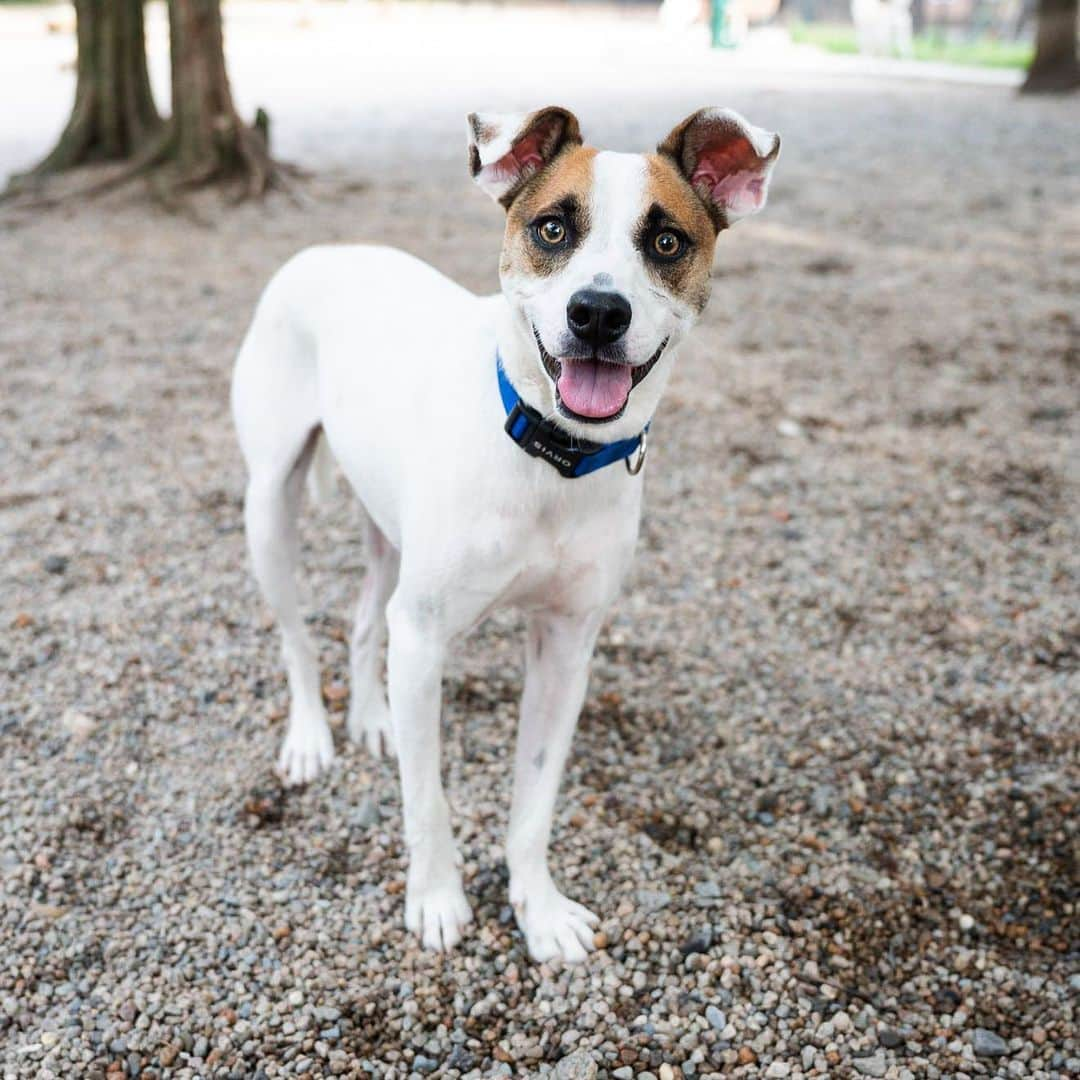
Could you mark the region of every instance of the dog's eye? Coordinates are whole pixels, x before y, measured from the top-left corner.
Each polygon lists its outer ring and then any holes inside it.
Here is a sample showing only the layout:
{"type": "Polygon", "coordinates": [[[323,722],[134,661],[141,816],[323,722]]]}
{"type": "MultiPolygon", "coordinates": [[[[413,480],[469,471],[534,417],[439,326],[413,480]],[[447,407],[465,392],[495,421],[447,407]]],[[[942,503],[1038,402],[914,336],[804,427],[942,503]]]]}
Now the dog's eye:
{"type": "Polygon", "coordinates": [[[663,259],[673,259],[682,253],[684,243],[682,239],[675,231],[665,230],[656,234],[652,240],[653,253],[663,259]]]}
{"type": "Polygon", "coordinates": [[[540,242],[546,247],[558,247],[566,238],[566,227],[558,218],[545,218],[534,227],[535,234],[540,242]]]}

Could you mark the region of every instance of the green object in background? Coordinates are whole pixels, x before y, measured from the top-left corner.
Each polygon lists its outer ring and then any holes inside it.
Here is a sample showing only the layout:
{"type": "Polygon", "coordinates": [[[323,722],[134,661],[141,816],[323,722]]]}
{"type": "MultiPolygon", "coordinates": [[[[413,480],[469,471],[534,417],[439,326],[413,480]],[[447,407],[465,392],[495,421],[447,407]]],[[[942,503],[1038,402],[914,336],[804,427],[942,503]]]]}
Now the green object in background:
{"type": "MultiPolygon", "coordinates": [[[[912,59],[916,61],[935,61],[970,66],[1023,69],[1029,66],[1033,52],[1032,43],[1024,41],[1004,41],[991,38],[949,40],[939,32],[930,29],[914,38],[912,59]]],[[[854,27],[848,24],[810,23],[795,21],[788,25],[793,43],[814,45],[828,52],[843,54],[859,54],[854,27]]]]}
{"type": "Polygon", "coordinates": [[[727,20],[727,9],[729,0],[710,0],[710,10],[711,43],[713,48],[734,48],[737,43],[731,38],[727,20]]]}

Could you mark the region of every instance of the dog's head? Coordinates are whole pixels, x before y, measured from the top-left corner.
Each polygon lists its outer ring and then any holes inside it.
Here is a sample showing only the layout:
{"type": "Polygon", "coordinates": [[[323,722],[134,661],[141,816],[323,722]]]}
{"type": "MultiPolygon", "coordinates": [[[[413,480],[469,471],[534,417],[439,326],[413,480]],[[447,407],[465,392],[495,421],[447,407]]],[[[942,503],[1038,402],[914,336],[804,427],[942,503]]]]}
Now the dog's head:
{"type": "Polygon", "coordinates": [[[700,109],[674,128],[653,154],[605,153],[583,145],[577,118],[564,108],[548,107],[526,115],[473,114],[468,118],[470,170],[476,182],[508,211],[500,267],[502,287],[535,364],[523,377],[544,400],[534,402],[576,435],[601,440],[641,429],[652,415],[667,380],[670,353],[698,318],[709,298],[714,245],[720,230],[763,208],[781,140],[776,135],[753,126],[730,109],[700,109]]]}

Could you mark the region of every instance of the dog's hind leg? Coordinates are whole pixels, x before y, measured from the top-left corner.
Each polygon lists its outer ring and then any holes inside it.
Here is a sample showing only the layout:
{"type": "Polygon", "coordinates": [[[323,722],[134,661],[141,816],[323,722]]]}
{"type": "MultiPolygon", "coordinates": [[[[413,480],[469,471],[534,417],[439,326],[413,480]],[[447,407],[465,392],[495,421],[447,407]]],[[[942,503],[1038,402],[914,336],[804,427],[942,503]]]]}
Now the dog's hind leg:
{"type": "Polygon", "coordinates": [[[322,699],[317,654],[301,618],[296,580],[299,551],[297,523],[306,474],[321,430],[317,427],[308,430],[297,444],[291,459],[278,459],[282,464],[260,467],[254,462],[245,500],[245,520],[247,540],[256,580],[279,625],[291,699],[287,732],[279,757],[279,770],[288,784],[308,783],[334,760],[333,744],[322,699]]]}
{"type": "Polygon", "coordinates": [[[374,523],[369,520],[367,527],[368,566],[356,612],[355,623],[350,642],[350,704],[347,725],[349,736],[355,742],[363,742],[374,757],[379,757],[383,752],[394,753],[390,713],[381,675],[382,648],[386,639],[386,606],[397,584],[400,560],[398,552],[374,523]]]}

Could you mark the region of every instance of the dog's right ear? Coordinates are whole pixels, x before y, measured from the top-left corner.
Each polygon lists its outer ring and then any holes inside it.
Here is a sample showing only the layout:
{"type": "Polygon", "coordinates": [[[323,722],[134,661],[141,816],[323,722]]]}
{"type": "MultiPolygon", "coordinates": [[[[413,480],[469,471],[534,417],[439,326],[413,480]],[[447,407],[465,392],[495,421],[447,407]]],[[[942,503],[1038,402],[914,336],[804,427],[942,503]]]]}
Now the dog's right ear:
{"type": "Polygon", "coordinates": [[[582,141],[577,117],[562,107],[548,107],[528,114],[508,114],[474,113],[468,116],[468,147],[470,172],[479,186],[504,207],[508,207],[525,183],[546,166],[567,146],[580,145],[582,141]]]}

